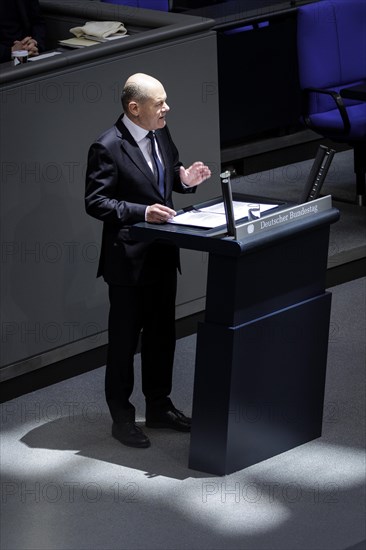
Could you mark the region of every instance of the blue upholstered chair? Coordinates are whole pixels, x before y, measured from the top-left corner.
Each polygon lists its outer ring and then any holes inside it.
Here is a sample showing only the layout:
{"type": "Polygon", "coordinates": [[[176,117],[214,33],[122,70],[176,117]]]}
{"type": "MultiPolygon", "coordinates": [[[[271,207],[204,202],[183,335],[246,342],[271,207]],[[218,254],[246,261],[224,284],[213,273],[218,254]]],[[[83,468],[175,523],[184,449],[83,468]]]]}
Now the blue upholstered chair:
{"type": "Polygon", "coordinates": [[[354,164],[356,176],[357,195],[359,204],[364,203],[366,163],[366,0],[322,0],[298,8],[298,57],[300,86],[304,93],[303,114],[305,124],[318,133],[334,141],[345,142],[354,148],[354,164]],[[356,101],[346,98],[345,88],[359,86],[356,101]]]}
{"type": "Polygon", "coordinates": [[[129,6],[148,9],[164,11],[169,11],[169,0],[102,0],[102,2],[129,6]]]}

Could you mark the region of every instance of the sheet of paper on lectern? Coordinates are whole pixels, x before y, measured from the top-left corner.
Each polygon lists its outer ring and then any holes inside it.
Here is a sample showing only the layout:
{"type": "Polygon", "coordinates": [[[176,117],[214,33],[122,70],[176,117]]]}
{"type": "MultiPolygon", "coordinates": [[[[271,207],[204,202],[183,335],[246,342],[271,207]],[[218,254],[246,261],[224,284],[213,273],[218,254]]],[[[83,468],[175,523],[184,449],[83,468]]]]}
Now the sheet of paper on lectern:
{"type": "MultiPolygon", "coordinates": [[[[174,217],[168,222],[174,224],[195,226],[210,229],[226,224],[226,220],[224,203],[220,202],[213,205],[201,208],[193,208],[174,217]]],[[[260,214],[270,209],[274,208],[279,205],[273,204],[268,204],[250,203],[238,201],[233,201],[234,216],[236,221],[243,218],[247,217],[249,209],[259,206],[259,210],[260,214]]]]}

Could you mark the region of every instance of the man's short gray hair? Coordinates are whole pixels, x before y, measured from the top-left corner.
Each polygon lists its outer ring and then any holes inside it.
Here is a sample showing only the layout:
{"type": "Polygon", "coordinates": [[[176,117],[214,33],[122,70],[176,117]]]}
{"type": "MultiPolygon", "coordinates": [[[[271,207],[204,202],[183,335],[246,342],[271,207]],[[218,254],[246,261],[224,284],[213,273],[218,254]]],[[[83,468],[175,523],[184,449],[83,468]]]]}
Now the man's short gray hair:
{"type": "Polygon", "coordinates": [[[124,88],[121,95],[121,100],[124,113],[128,111],[128,106],[131,101],[134,101],[142,103],[146,101],[149,97],[148,90],[134,83],[128,83],[124,88]]]}

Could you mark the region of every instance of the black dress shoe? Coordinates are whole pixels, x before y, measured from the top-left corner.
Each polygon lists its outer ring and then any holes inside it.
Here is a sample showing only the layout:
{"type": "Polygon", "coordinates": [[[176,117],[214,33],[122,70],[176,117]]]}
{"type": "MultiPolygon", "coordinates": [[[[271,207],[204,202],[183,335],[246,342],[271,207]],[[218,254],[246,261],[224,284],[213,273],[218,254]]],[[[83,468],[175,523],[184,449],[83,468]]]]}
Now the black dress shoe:
{"type": "Polygon", "coordinates": [[[112,429],[112,436],[120,442],[125,445],[138,448],[146,448],[150,446],[150,442],[149,438],[145,435],[141,428],[136,425],[134,421],[128,421],[124,422],[118,423],[113,422],[112,429]]]}
{"type": "Polygon", "coordinates": [[[191,419],[185,416],[182,412],[178,410],[173,407],[169,408],[171,409],[160,411],[147,411],[146,416],[146,426],[150,428],[167,428],[183,432],[189,432],[191,428],[191,419]]]}

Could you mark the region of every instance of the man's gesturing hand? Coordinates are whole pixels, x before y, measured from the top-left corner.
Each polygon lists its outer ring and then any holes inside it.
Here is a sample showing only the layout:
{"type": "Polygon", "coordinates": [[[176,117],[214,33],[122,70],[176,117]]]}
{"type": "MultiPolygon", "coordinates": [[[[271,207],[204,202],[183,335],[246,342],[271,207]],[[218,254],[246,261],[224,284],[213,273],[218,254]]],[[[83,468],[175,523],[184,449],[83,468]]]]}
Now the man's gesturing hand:
{"type": "Polygon", "coordinates": [[[181,182],[190,187],[198,185],[211,176],[211,172],[209,168],[201,162],[197,161],[192,164],[187,170],[182,165],[180,168],[180,176],[181,182]]]}

